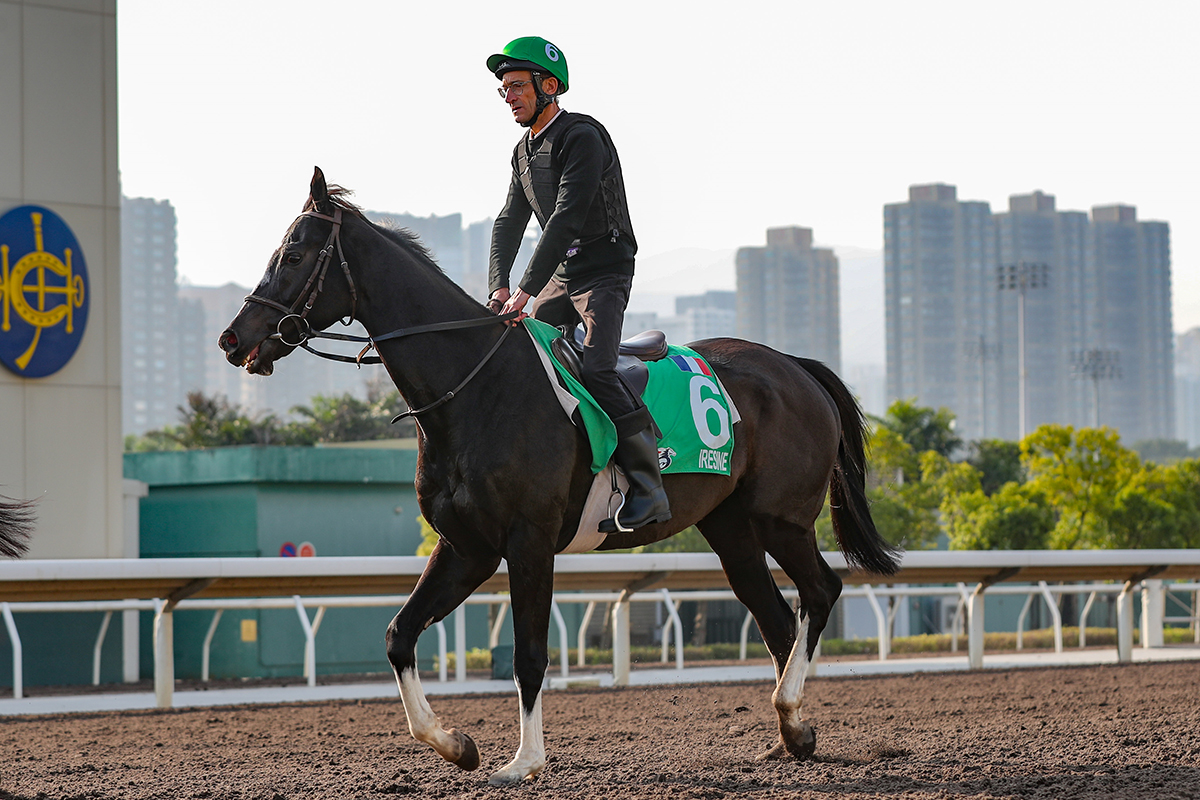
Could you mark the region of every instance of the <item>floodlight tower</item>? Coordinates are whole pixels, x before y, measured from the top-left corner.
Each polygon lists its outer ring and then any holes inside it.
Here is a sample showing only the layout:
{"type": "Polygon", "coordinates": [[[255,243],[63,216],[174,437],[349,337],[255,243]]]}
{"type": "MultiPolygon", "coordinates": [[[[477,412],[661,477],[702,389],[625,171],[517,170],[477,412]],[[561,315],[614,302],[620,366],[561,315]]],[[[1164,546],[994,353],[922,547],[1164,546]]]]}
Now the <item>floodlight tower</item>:
{"type": "Polygon", "coordinates": [[[1043,288],[1048,285],[1049,265],[1042,263],[1021,262],[1016,264],[1001,265],[997,266],[997,288],[1002,291],[1009,290],[1018,291],[1018,354],[1019,376],[1019,438],[1024,439],[1027,433],[1027,422],[1026,391],[1027,377],[1025,355],[1025,294],[1027,289],[1043,288]]]}
{"type": "Polygon", "coordinates": [[[1100,428],[1100,404],[1099,381],[1105,379],[1121,378],[1119,362],[1120,350],[1087,349],[1073,352],[1072,357],[1074,377],[1081,379],[1091,379],[1094,389],[1093,400],[1093,428],[1100,428]]]}

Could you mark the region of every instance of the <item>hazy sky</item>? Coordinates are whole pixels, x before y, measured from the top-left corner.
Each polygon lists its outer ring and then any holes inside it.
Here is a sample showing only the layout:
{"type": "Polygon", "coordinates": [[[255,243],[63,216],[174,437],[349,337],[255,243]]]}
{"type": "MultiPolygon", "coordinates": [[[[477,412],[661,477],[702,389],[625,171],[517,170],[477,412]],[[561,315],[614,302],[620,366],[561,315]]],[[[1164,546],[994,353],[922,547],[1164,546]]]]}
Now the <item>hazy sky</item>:
{"type": "Polygon", "coordinates": [[[1171,223],[1176,330],[1200,325],[1200,45],[1200,5],[1193,0],[952,2],[744,1],[728,4],[629,2],[543,4],[279,0],[191,3],[119,0],[120,154],[124,194],[170,199],[178,211],[180,272],[194,284],[254,283],[304,199],[314,163],[369,209],[428,215],[461,212],[467,222],[494,216],[505,198],[511,149],[520,134],[482,63],[513,37],[537,34],[554,41],[568,58],[571,86],[563,107],[597,116],[611,132],[621,154],[634,223],[643,256],[687,246],[719,249],[762,243],[766,227],[793,224],[811,227],[820,243],[881,248],[883,203],[905,200],[910,183],[956,183],[960,199],[984,200],[1003,211],[1009,195],[1040,189],[1057,196],[1060,210],[1119,202],[1137,205],[1139,218],[1171,223]]]}

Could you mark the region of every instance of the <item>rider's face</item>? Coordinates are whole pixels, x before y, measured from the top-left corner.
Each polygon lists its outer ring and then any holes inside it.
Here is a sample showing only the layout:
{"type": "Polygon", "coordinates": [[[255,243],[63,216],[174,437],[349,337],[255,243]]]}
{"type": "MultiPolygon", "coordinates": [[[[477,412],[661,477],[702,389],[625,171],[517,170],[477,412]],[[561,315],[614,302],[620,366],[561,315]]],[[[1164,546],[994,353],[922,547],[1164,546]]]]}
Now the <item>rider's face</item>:
{"type": "Polygon", "coordinates": [[[536,94],[531,82],[532,78],[530,71],[515,70],[504,74],[501,83],[501,88],[506,89],[505,100],[509,105],[514,121],[521,124],[529,122],[535,112],[537,101],[536,94]],[[508,88],[515,84],[522,84],[517,88],[508,88]]]}

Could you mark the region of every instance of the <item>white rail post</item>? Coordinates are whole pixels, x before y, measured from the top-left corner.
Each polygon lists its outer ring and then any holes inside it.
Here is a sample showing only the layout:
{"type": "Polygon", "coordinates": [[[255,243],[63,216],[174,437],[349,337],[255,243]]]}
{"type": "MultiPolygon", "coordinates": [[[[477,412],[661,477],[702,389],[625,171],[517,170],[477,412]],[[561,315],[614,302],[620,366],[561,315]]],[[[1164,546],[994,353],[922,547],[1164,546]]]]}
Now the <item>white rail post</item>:
{"type": "Polygon", "coordinates": [[[1086,627],[1088,615],[1096,598],[1098,593],[1093,590],[1089,596],[1080,615],[1079,628],[1079,648],[1082,649],[1086,647],[1086,627]]]}
{"type": "Polygon", "coordinates": [[[499,645],[499,639],[503,625],[509,606],[508,601],[502,601],[499,606],[495,621],[489,633],[489,649],[493,649],[499,645]]]}
{"type": "Polygon", "coordinates": [[[1023,639],[1024,627],[1027,616],[1032,604],[1035,594],[1031,592],[1027,597],[1018,618],[1016,636],[1016,650],[1023,650],[1023,639]]]}
{"type": "Polygon", "coordinates": [[[447,638],[444,621],[439,621],[435,623],[438,638],[439,654],[439,681],[445,683],[448,679],[447,638]]]}
{"type": "Polygon", "coordinates": [[[466,616],[465,605],[460,604],[455,610],[455,639],[456,661],[455,678],[456,682],[465,682],[467,669],[466,664],[466,616]]]}
{"type": "Polygon", "coordinates": [[[315,663],[315,633],[306,611],[302,599],[299,595],[294,595],[293,599],[302,627],[305,639],[303,675],[307,678],[307,685],[314,688],[316,684],[315,663]]]}
{"type": "Polygon", "coordinates": [[[749,628],[754,616],[748,611],[741,627],[739,655],[739,660],[745,661],[747,658],[747,652],[749,628]]]}
{"type": "Polygon", "coordinates": [[[135,609],[122,611],[123,676],[123,683],[137,683],[140,678],[140,634],[139,611],[135,609]]]}
{"type": "Polygon", "coordinates": [[[13,666],[12,672],[13,676],[13,699],[19,699],[23,697],[23,664],[22,645],[9,604],[5,602],[1,607],[5,624],[10,640],[12,650],[13,666]]]}
{"type": "Polygon", "coordinates": [[[960,593],[964,595],[967,604],[968,644],[968,664],[970,669],[981,669],[983,665],[985,636],[984,613],[984,596],[987,586],[983,583],[978,584],[972,593],[967,595],[965,584],[959,583],[960,593]]]}
{"type": "Polygon", "coordinates": [[[1142,597],[1142,628],[1141,645],[1143,649],[1160,648],[1164,646],[1164,631],[1165,601],[1164,582],[1160,579],[1148,579],[1143,582],[1142,597]]]}
{"type": "Polygon", "coordinates": [[[951,653],[958,653],[958,640],[965,628],[964,621],[964,617],[966,612],[965,599],[960,595],[956,603],[955,613],[952,620],[951,633],[951,653]]]}
{"type": "MultiPolygon", "coordinates": [[[[684,669],[684,647],[682,637],[682,623],[678,614],[677,605],[672,599],[668,589],[662,588],[661,593],[669,615],[669,620],[675,632],[676,654],[676,669],[680,670],[684,669]]],[[[666,655],[665,636],[664,637],[664,656],[666,655]]]]}
{"type": "Polygon", "coordinates": [[[223,614],[224,609],[217,609],[207,631],[202,647],[202,661],[201,678],[202,682],[208,682],[210,678],[210,664],[211,644],[218,626],[223,614]]]}
{"type": "Polygon", "coordinates": [[[597,605],[595,601],[592,601],[587,604],[577,635],[577,667],[584,667],[586,663],[586,633],[597,605]]]}
{"type": "Polygon", "coordinates": [[[887,634],[887,622],[886,617],[881,607],[875,592],[870,584],[862,584],[877,622],[879,660],[883,661],[887,659],[890,645],[887,634]]]}
{"type": "Polygon", "coordinates": [[[1052,618],[1054,631],[1055,653],[1062,653],[1063,649],[1063,639],[1061,614],[1058,608],[1056,600],[1050,591],[1045,581],[1039,581],[1039,587],[1042,595],[1045,600],[1052,618]]]}
{"type": "Polygon", "coordinates": [[[613,686],[629,686],[630,666],[630,616],[629,611],[631,591],[624,589],[614,604],[612,612],[613,662],[613,686]]]}
{"type": "Polygon", "coordinates": [[[1117,645],[1118,663],[1128,663],[1132,661],[1133,639],[1133,592],[1136,585],[1133,581],[1127,581],[1117,599],[1117,645]]]}
{"type": "Polygon", "coordinates": [[[93,675],[92,684],[97,687],[100,683],[101,658],[103,646],[112,617],[113,612],[110,610],[105,613],[94,647],[93,656],[93,675]]]}
{"type": "Polygon", "coordinates": [[[556,601],[552,599],[551,611],[559,634],[560,648],[560,673],[562,677],[568,677],[569,673],[569,664],[568,635],[566,623],[556,601]]]}
{"type": "Polygon", "coordinates": [[[173,651],[173,612],[170,604],[157,597],[154,601],[155,610],[153,642],[154,650],[154,680],[156,703],[157,708],[170,708],[173,704],[174,668],[173,651]]]}

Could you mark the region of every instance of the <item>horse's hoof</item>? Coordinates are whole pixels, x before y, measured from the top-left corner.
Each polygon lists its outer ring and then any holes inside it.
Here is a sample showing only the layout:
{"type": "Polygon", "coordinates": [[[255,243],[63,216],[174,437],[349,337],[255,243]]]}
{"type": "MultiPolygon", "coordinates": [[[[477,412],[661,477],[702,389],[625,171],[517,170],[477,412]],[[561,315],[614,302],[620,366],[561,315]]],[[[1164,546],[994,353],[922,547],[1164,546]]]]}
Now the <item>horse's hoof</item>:
{"type": "Polygon", "coordinates": [[[480,766],[481,760],[478,748],[470,736],[455,729],[451,729],[448,733],[457,738],[460,748],[460,752],[457,758],[449,760],[464,771],[473,771],[480,766]]]}
{"type": "Polygon", "coordinates": [[[782,742],[789,753],[799,760],[807,760],[814,755],[816,744],[816,731],[808,721],[801,720],[793,731],[782,732],[782,742]]]}
{"type": "Polygon", "coordinates": [[[510,764],[506,768],[495,773],[490,777],[488,783],[492,786],[516,786],[537,776],[541,770],[541,766],[531,770],[510,764]]]}

